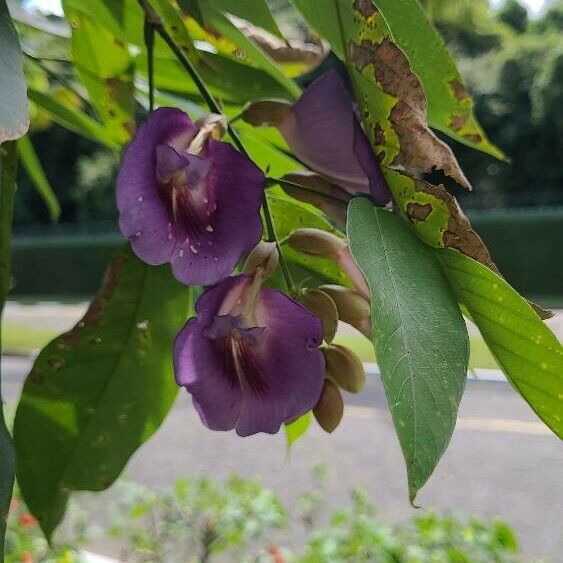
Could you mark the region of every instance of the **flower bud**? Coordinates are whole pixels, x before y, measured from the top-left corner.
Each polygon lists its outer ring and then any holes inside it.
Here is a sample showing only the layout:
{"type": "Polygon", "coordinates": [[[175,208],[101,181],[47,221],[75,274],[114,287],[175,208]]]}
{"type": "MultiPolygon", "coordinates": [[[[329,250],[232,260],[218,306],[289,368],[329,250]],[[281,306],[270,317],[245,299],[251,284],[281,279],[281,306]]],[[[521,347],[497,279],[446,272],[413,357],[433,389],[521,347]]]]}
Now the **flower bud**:
{"type": "Polygon", "coordinates": [[[346,347],[339,345],[331,345],[323,350],[325,356],[327,377],[333,380],[339,387],[348,392],[353,393],[359,393],[363,388],[365,384],[365,371],[362,363],[356,354],[346,347]]]}
{"type": "Polygon", "coordinates": [[[312,205],[320,209],[328,216],[336,222],[342,225],[346,225],[346,204],[352,197],[348,192],[318,174],[308,171],[300,171],[286,174],[281,179],[308,188],[315,191],[307,191],[299,189],[288,184],[282,184],[283,190],[289,195],[294,198],[312,205]],[[334,200],[339,198],[342,203],[340,204],[334,200]]]}
{"type": "Polygon", "coordinates": [[[319,400],[313,410],[315,418],[323,430],[329,433],[333,432],[338,426],[342,418],[344,406],[342,396],[339,389],[335,383],[329,379],[325,379],[324,385],[319,400]]]}
{"type": "Polygon", "coordinates": [[[321,229],[311,228],[303,228],[295,231],[289,236],[288,241],[289,246],[295,250],[311,255],[329,258],[334,257],[339,252],[346,248],[346,241],[332,233],[321,229]]]}
{"type": "Polygon", "coordinates": [[[338,327],[338,312],[335,304],[331,297],[322,291],[314,289],[304,294],[300,300],[305,307],[307,309],[321,320],[323,328],[323,338],[328,343],[332,342],[338,327]]]}
{"type": "Polygon", "coordinates": [[[249,103],[241,114],[244,121],[256,127],[261,126],[276,126],[286,119],[291,118],[292,114],[292,107],[290,103],[283,100],[270,99],[266,99],[249,103]]]}
{"type": "Polygon", "coordinates": [[[263,279],[267,278],[277,267],[279,260],[279,255],[277,247],[274,242],[270,242],[260,241],[256,247],[251,251],[246,260],[244,268],[244,273],[251,275],[254,275],[260,268],[263,279]]]}
{"type": "Polygon", "coordinates": [[[337,285],[323,285],[318,288],[329,295],[335,303],[340,320],[360,329],[366,325],[366,320],[369,320],[371,312],[370,307],[370,302],[356,291],[352,289],[337,285]]]}

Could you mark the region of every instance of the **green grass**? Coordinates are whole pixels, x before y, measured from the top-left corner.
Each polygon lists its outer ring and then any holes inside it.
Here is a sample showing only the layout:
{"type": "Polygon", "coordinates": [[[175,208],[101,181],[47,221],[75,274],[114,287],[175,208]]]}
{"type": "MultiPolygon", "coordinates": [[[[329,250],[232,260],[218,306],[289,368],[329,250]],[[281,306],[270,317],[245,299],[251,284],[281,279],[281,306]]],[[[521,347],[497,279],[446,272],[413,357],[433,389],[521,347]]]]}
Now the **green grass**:
{"type": "MultiPolygon", "coordinates": [[[[2,352],[9,354],[27,354],[43,347],[58,334],[56,331],[11,323],[4,323],[2,330],[2,352]]],[[[352,349],[365,362],[376,362],[375,356],[371,342],[360,334],[343,333],[336,336],[335,343],[344,345],[352,349]]],[[[472,335],[470,339],[471,349],[470,368],[498,368],[497,364],[480,336],[472,335]]]]}
{"type": "MultiPolygon", "coordinates": [[[[376,360],[371,342],[366,338],[359,334],[338,334],[333,342],[346,346],[354,351],[363,362],[375,362],[376,360]]],[[[480,336],[472,335],[470,338],[470,346],[471,352],[469,366],[471,368],[498,368],[497,363],[488,349],[484,341],[480,336]]]]}

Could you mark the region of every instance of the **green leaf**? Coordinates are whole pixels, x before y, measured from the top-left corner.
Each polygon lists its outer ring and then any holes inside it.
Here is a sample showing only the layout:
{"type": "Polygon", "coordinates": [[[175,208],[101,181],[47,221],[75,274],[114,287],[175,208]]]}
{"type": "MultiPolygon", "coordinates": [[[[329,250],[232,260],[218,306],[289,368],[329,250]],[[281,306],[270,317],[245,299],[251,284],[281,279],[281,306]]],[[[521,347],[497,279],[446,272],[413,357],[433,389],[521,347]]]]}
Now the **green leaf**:
{"type": "Polygon", "coordinates": [[[310,411],[290,423],[284,424],[284,428],[288,447],[289,448],[296,442],[305,435],[309,428],[311,423],[312,416],[312,412],[310,411]]]}
{"type": "Polygon", "coordinates": [[[92,104],[109,134],[116,143],[123,144],[129,140],[134,130],[134,112],[135,108],[133,74],[133,60],[129,53],[127,44],[98,23],[96,17],[90,17],[77,10],[71,8],[65,0],[63,5],[67,19],[72,22],[72,36],[71,47],[72,55],[78,77],[87,90],[92,104]]]}
{"type": "Polygon", "coordinates": [[[541,320],[527,301],[523,298],[502,278],[478,262],[453,250],[443,249],[436,252],[452,287],[456,292],[459,300],[466,308],[481,332],[485,341],[509,380],[537,414],[559,437],[563,439],[563,348],[557,338],[541,320]]]}
{"type": "Polygon", "coordinates": [[[69,332],[55,339],[40,353],[25,383],[16,415],[14,433],[18,462],[18,479],[24,499],[48,538],[62,519],[70,492],[74,490],[103,490],[112,484],[136,449],[156,431],[170,408],[178,390],[172,372],[172,345],[174,336],[192,311],[192,290],[175,281],[167,266],[154,267],[143,264],[128,248],[118,254],[109,267],[103,284],[83,319],[69,332]]]}
{"type": "Polygon", "coordinates": [[[293,80],[286,76],[282,68],[266,53],[257,44],[242,33],[230,19],[222,13],[213,7],[212,3],[204,2],[201,7],[205,21],[221,34],[232,41],[244,54],[244,59],[248,58],[252,65],[262,69],[273,78],[285,89],[292,99],[298,98],[301,92],[300,88],[293,80]]]}
{"type": "Polygon", "coordinates": [[[0,144],[6,141],[18,139],[28,131],[29,123],[28,104],[26,94],[26,83],[23,75],[21,49],[17,34],[13,25],[5,0],[0,0],[0,74],[1,78],[0,87],[0,144]]]}
{"type": "Polygon", "coordinates": [[[53,121],[66,128],[78,134],[91,139],[112,149],[116,149],[120,147],[101,124],[94,120],[85,113],[70,106],[63,104],[51,95],[41,92],[33,88],[29,88],[28,93],[29,99],[35,103],[45,111],[53,121]]]}
{"type": "Polygon", "coordinates": [[[229,13],[244,19],[257,26],[279,37],[283,37],[272,14],[266,0],[200,0],[200,8],[204,13],[206,6],[211,6],[215,9],[224,13],[229,13]]]}
{"type": "MultiPolygon", "coordinates": [[[[249,66],[235,60],[219,54],[205,53],[205,58],[198,66],[198,70],[211,92],[227,104],[241,105],[258,98],[264,97],[287,98],[287,90],[263,70],[249,66]]],[[[196,99],[201,100],[199,92],[180,64],[175,60],[173,56],[168,54],[155,56],[155,84],[158,89],[187,94],[196,99]]],[[[144,53],[137,56],[135,61],[136,69],[146,76],[147,72],[146,57],[144,53]]]]}
{"type": "MultiPolygon", "coordinates": [[[[278,239],[282,240],[297,229],[305,227],[316,228],[339,234],[321,212],[312,206],[298,201],[286,195],[280,190],[276,193],[273,189],[268,189],[268,200],[276,229],[278,239]]],[[[283,245],[284,256],[288,261],[306,269],[321,283],[337,284],[350,287],[351,283],[346,274],[335,261],[317,256],[308,255],[291,248],[287,245],[283,245]]]]}
{"type": "Polygon", "coordinates": [[[46,176],[41,163],[38,158],[32,143],[28,136],[24,136],[17,142],[19,155],[22,163],[29,177],[32,181],[48,209],[51,220],[55,222],[58,220],[61,210],[58,200],[46,176]]]}
{"type": "Polygon", "coordinates": [[[466,328],[455,297],[431,249],[418,239],[403,219],[383,209],[373,207],[367,199],[357,198],[350,203],[348,214],[348,239],[353,256],[366,277],[370,290],[372,314],[372,338],[392,416],[406,462],[411,502],[432,473],[450,441],[465,383],[469,354],[469,341],[466,328]]]}
{"type": "Polygon", "coordinates": [[[464,81],[457,68],[442,39],[427,17],[423,8],[417,0],[377,0],[375,3],[386,21],[396,43],[404,52],[409,60],[412,68],[422,83],[428,102],[428,118],[430,125],[462,143],[501,159],[505,158],[503,153],[489,141],[474,114],[472,100],[465,87],[464,81]]]}
{"type": "MultiPolygon", "coordinates": [[[[397,44],[406,55],[411,67],[421,82],[428,102],[428,120],[431,126],[441,130],[458,141],[499,158],[504,158],[503,153],[488,140],[473,113],[473,102],[465,89],[464,82],[441,38],[427,18],[418,0],[357,0],[353,3],[346,0],[291,0],[310,25],[329,41],[335,53],[346,63],[350,53],[350,41],[366,40],[377,44],[387,39],[397,44]]],[[[380,105],[379,112],[392,110],[393,102],[384,96],[370,92],[371,103],[366,102],[366,106],[380,105]]],[[[360,83],[355,86],[359,92],[372,90],[360,77],[355,79],[360,83]]],[[[383,128],[382,133],[386,135],[388,144],[394,142],[392,131],[383,128]]],[[[349,71],[353,73],[353,65],[348,64],[349,71]]]]}
{"type": "Polygon", "coordinates": [[[195,47],[181,14],[169,0],[151,0],[150,4],[156,13],[161,18],[165,28],[183,53],[194,63],[201,59],[201,54],[195,47]]]}
{"type": "MultiPolygon", "coordinates": [[[[11,275],[11,236],[17,162],[17,152],[15,142],[6,142],[0,149],[0,316],[10,287],[11,275]]],[[[1,376],[0,378],[0,556],[4,555],[4,542],[7,518],[11,499],[15,473],[15,454],[10,435],[5,423],[1,393],[1,376]]]]}

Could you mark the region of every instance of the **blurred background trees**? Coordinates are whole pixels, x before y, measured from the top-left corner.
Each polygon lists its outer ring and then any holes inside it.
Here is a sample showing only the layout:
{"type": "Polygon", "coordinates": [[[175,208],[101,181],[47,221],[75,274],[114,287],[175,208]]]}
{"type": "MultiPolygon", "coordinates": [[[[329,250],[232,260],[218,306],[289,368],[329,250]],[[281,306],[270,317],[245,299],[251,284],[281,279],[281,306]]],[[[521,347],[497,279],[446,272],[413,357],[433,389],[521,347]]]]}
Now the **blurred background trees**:
{"type": "MultiPolygon", "coordinates": [[[[453,146],[463,168],[475,187],[473,194],[457,193],[465,208],[524,207],[563,204],[563,168],[558,162],[563,150],[563,0],[553,0],[538,19],[529,19],[526,9],[516,0],[508,0],[495,12],[486,0],[421,0],[433,22],[456,57],[476,103],[477,115],[492,141],[506,153],[511,163],[504,163],[460,145],[453,146]]],[[[114,180],[119,158],[108,149],[71,133],[52,122],[45,114],[40,120],[35,115],[32,140],[47,176],[61,204],[61,221],[80,224],[115,221],[114,180]]],[[[42,87],[46,85],[61,98],[84,107],[79,91],[72,91],[72,69],[60,61],[37,61],[27,57],[28,71],[42,87]]],[[[15,218],[17,226],[49,222],[49,214],[23,169],[20,174],[15,218]]],[[[272,7],[288,33],[299,36],[305,28],[295,19],[288,0],[271,0],[272,7]]],[[[20,30],[34,54],[48,53],[51,58],[59,46],[41,44],[40,35],[23,25],[20,30]]]]}

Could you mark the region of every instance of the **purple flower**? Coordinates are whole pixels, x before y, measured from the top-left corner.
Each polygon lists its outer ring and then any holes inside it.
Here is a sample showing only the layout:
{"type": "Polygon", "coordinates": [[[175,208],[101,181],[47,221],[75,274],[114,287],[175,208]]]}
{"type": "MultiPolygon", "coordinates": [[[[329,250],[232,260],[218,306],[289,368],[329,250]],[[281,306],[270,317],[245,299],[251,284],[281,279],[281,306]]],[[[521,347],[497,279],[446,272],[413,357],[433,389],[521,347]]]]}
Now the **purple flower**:
{"type": "Polygon", "coordinates": [[[324,357],[318,346],[322,343],[321,321],[286,295],[276,290],[261,288],[261,275],[239,275],[225,279],[203,293],[196,304],[197,316],[189,320],[177,336],[174,351],[176,381],[191,393],[194,405],[205,425],[214,430],[230,430],[234,428],[239,435],[246,436],[260,432],[276,433],[282,423],[292,421],[313,408],[319,399],[325,375],[324,357]]]}
{"type": "Polygon", "coordinates": [[[251,161],[228,144],[211,138],[208,130],[200,130],[183,111],[172,108],[160,108],[151,114],[140,127],[125,154],[117,182],[117,199],[120,229],[131,242],[134,251],[146,263],[154,265],[170,262],[174,276],[186,284],[210,285],[229,275],[243,254],[257,244],[261,237],[262,229],[259,210],[263,195],[265,179],[262,173],[251,161]]]}
{"type": "Polygon", "coordinates": [[[318,174],[351,193],[360,193],[371,194],[376,203],[386,205],[391,199],[389,188],[356,114],[353,101],[339,75],[335,70],[331,70],[320,77],[305,90],[297,102],[291,105],[284,102],[268,101],[258,101],[251,105],[246,113],[245,119],[255,125],[263,124],[276,125],[297,158],[318,174]]]}

